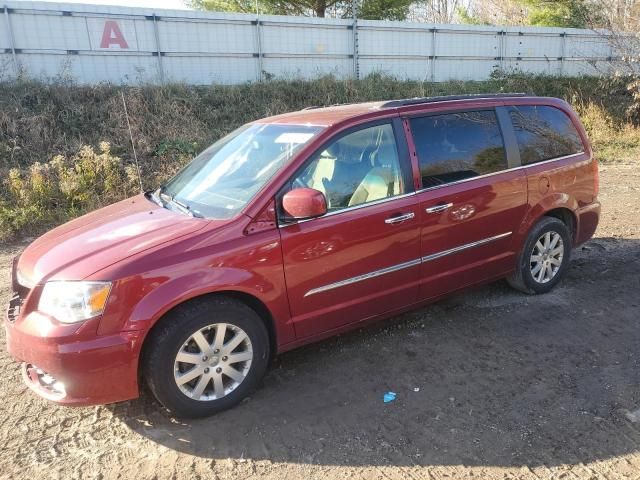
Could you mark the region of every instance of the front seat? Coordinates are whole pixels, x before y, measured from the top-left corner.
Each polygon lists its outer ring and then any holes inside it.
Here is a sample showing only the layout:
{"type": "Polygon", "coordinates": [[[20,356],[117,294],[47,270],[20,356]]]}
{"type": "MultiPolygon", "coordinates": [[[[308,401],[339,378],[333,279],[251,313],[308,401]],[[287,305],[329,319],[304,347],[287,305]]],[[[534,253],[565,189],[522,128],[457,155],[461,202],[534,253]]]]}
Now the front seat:
{"type": "Polygon", "coordinates": [[[395,175],[391,169],[383,167],[374,167],[367,174],[355,191],[349,202],[349,206],[352,206],[377,200],[389,197],[394,195],[394,191],[395,175]]]}
{"type": "Polygon", "coordinates": [[[377,165],[370,169],[354,192],[349,202],[349,206],[352,206],[377,200],[393,196],[399,194],[400,186],[400,181],[397,170],[398,161],[396,152],[394,147],[390,145],[381,145],[378,149],[375,155],[374,162],[377,165]]]}

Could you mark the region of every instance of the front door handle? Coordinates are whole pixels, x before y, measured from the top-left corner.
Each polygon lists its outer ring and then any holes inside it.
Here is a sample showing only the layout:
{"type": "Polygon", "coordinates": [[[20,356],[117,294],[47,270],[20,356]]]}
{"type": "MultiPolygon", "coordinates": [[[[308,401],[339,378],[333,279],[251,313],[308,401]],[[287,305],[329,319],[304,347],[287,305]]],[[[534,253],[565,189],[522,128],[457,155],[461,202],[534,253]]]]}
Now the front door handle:
{"type": "Polygon", "coordinates": [[[400,223],[413,218],[415,217],[415,213],[414,212],[410,212],[408,213],[399,215],[385,219],[385,223],[388,224],[395,224],[400,223]]]}
{"type": "Polygon", "coordinates": [[[448,203],[446,204],[439,204],[435,206],[427,208],[426,209],[426,213],[439,213],[444,211],[448,209],[453,206],[453,203],[448,203]]]}

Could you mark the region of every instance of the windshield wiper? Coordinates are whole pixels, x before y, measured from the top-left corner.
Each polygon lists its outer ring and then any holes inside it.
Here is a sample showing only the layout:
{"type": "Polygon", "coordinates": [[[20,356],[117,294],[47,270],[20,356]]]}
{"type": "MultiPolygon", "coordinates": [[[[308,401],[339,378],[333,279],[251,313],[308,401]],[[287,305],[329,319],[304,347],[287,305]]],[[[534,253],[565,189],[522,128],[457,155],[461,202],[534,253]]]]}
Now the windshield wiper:
{"type": "Polygon", "coordinates": [[[168,203],[174,205],[180,211],[192,217],[203,218],[203,215],[189,206],[176,199],[172,196],[162,192],[164,187],[159,188],[159,197],[160,199],[164,198],[168,199],[168,203]]]}
{"type": "Polygon", "coordinates": [[[161,189],[157,189],[159,190],[145,192],[145,196],[150,199],[155,203],[160,206],[164,208],[164,204],[158,193],[161,189]]]}
{"type": "Polygon", "coordinates": [[[196,211],[192,210],[190,206],[187,205],[172,197],[171,198],[171,203],[172,203],[178,207],[182,212],[187,214],[193,217],[199,216],[202,217],[196,211]]]}

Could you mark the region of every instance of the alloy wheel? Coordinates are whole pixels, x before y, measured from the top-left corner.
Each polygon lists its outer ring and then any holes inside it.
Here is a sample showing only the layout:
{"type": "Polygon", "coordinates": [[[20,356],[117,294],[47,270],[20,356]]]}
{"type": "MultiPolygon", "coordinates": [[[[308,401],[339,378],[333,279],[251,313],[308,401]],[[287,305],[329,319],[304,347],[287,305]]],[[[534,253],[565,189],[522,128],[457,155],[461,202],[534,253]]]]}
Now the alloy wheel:
{"type": "Polygon", "coordinates": [[[564,246],[562,238],[560,234],[554,231],[550,231],[541,235],[535,243],[530,259],[530,271],[534,280],[539,283],[546,283],[552,280],[556,275],[561,267],[564,255],[564,246]]]}
{"type": "Polygon", "coordinates": [[[181,392],[193,400],[204,401],[218,400],[235,390],[244,380],[249,371],[253,358],[252,344],[246,332],[239,327],[228,323],[215,323],[202,328],[190,335],[180,348],[175,358],[174,365],[174,379],[181,392]]]}

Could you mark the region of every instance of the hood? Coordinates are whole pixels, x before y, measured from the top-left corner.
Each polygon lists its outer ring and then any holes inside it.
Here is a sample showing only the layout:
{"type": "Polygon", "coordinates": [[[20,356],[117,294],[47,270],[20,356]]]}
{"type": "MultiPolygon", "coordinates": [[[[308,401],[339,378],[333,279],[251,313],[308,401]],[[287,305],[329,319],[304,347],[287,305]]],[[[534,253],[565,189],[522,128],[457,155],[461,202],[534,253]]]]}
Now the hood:
{"type": "Polygon", "coordinates": [[[143,195],[139,195],[95,211],[69,222],[50,231],[30,244],[21,255],[18,262],[19,275],[28,283],[36,284],[51,280],[80,280],[112,264],[150,248],[196,231],[211,223],[207,220],[195,218],[165,209],[150,201],[143,195]]]}

